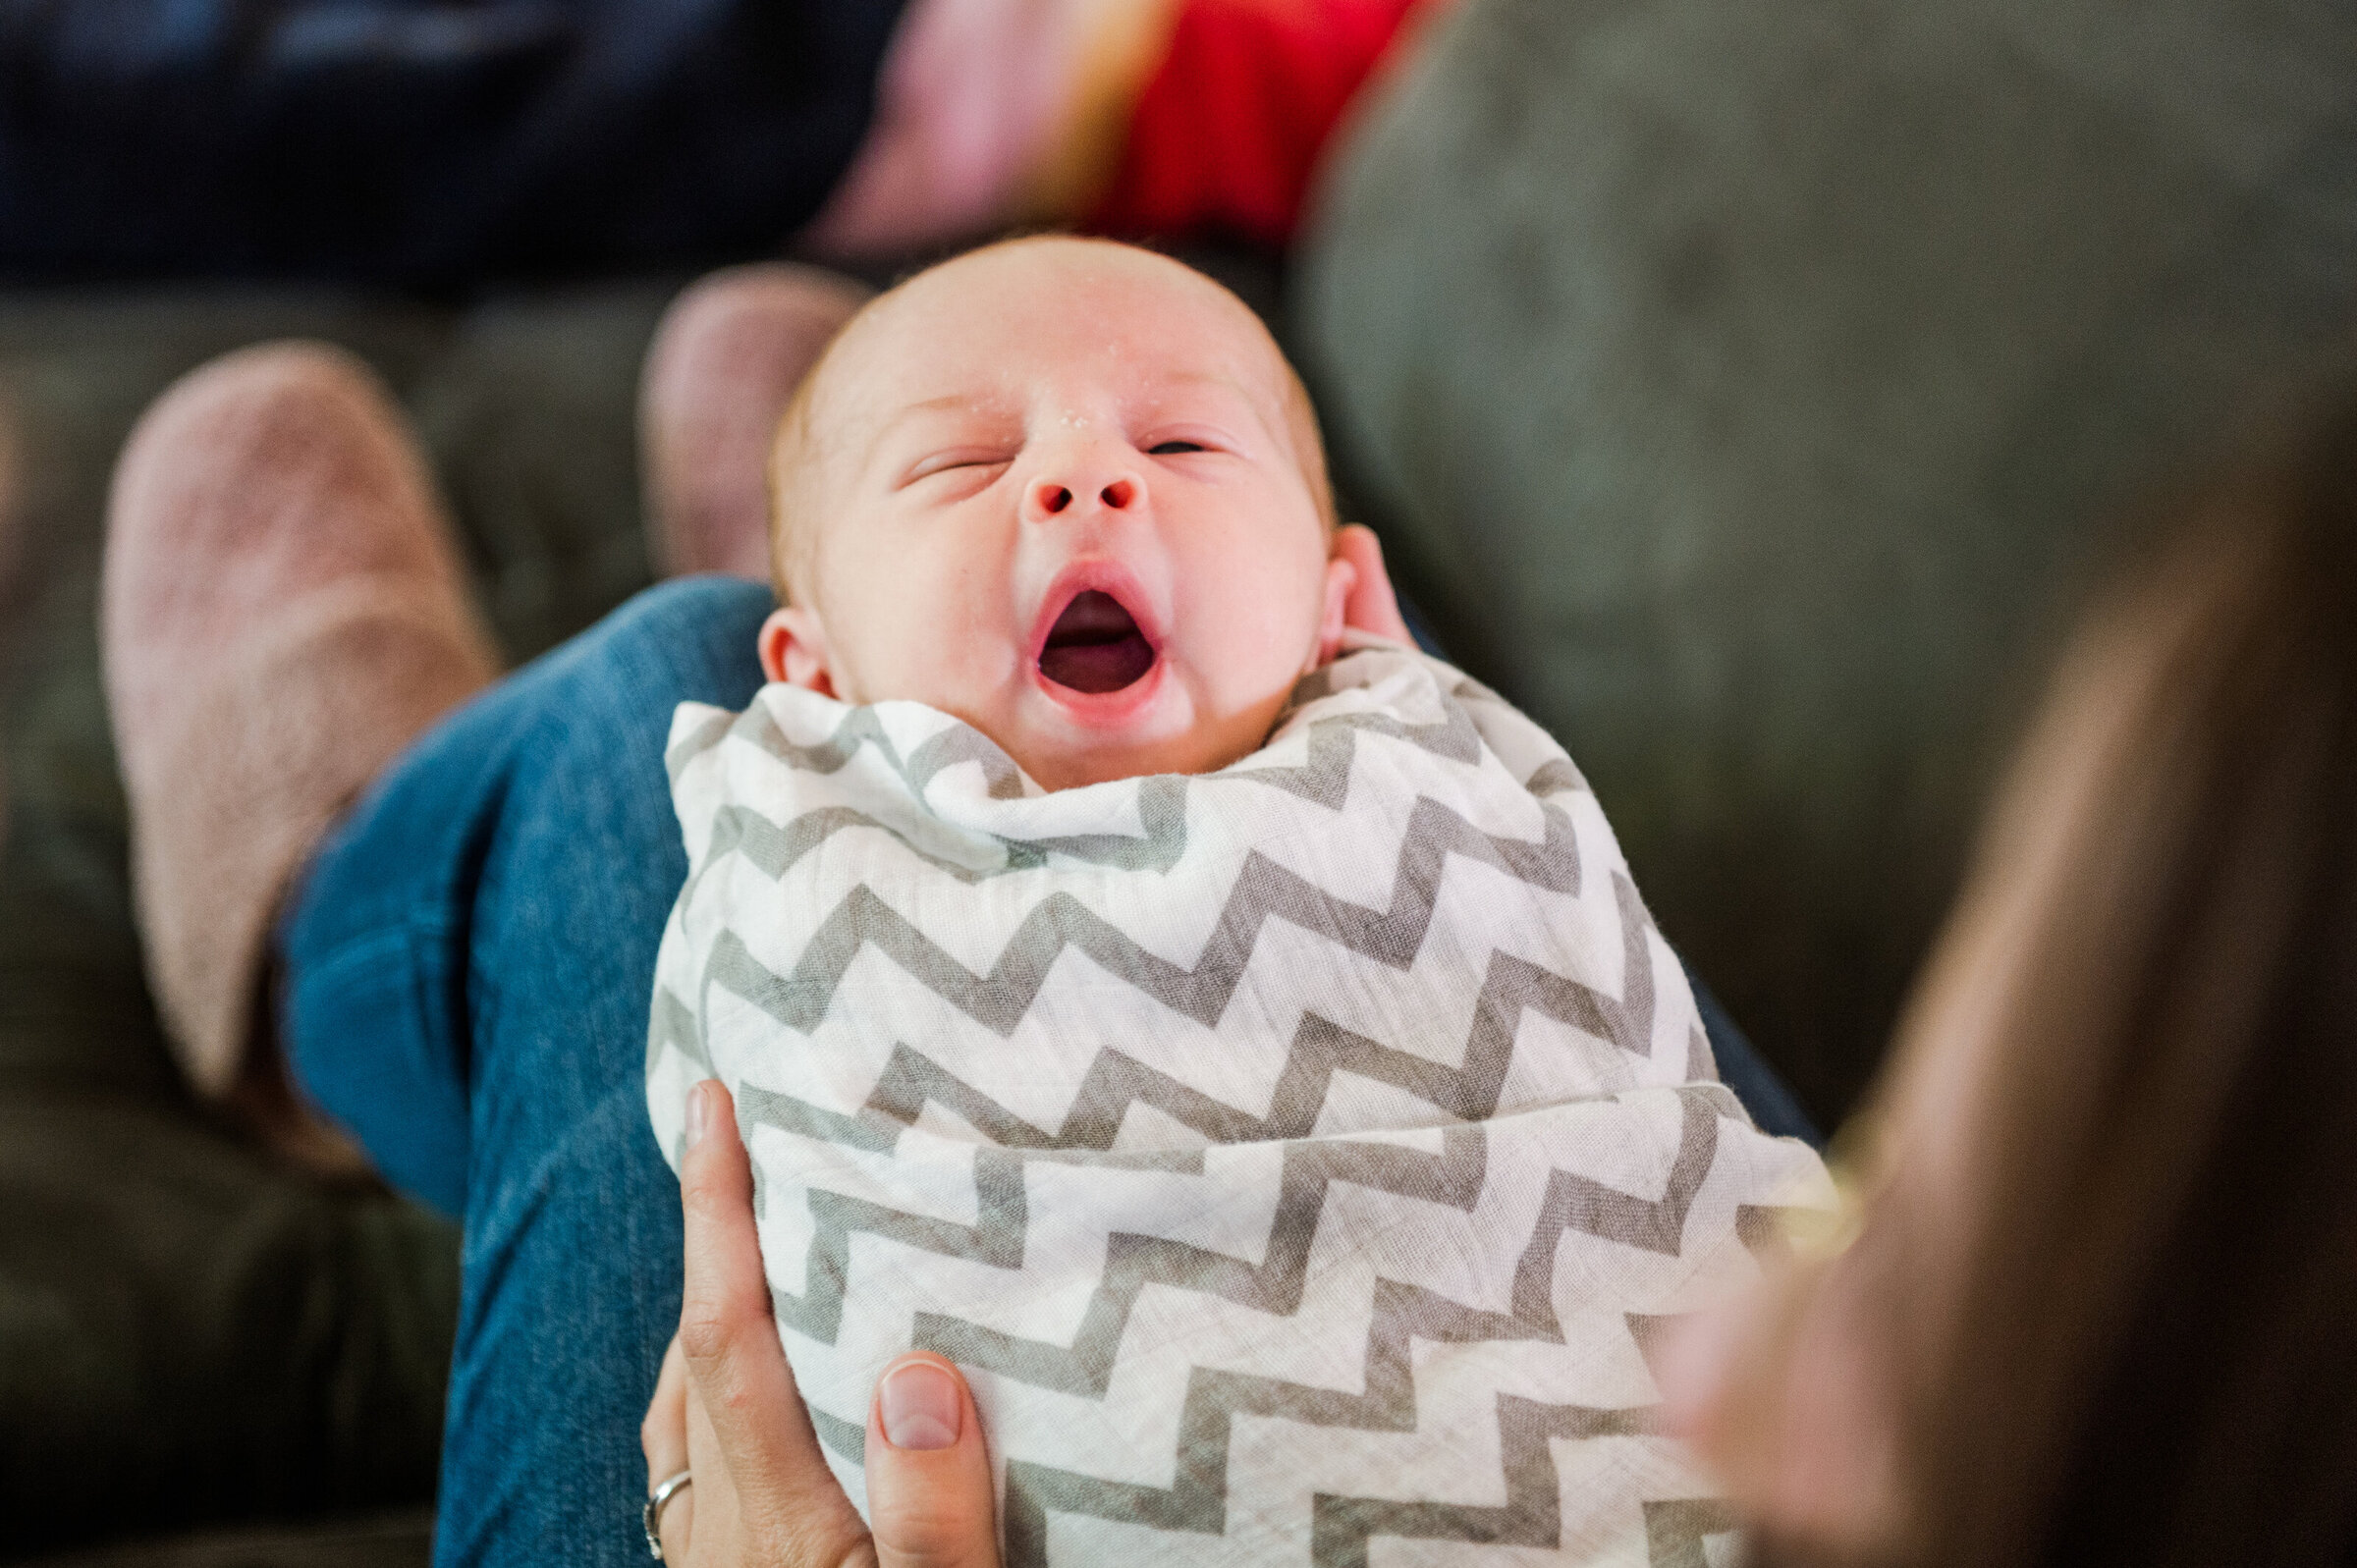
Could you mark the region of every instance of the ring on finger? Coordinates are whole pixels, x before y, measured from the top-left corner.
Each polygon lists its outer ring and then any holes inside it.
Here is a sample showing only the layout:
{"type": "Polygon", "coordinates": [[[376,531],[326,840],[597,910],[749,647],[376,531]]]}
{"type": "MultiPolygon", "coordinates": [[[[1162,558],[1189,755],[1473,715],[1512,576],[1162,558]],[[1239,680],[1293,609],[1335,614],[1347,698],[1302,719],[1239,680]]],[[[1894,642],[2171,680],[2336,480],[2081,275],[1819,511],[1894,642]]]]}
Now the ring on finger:
{"type": "Polygon", "coordinates": [[[676,1493],[692,1483],[691,1470],[684,1469],[656,1486],[646,1499],[642,1512],[642,1522],[651,1557],[659,1563],[665,1559],[659,1532],[663,1510],[676,1493]]]}

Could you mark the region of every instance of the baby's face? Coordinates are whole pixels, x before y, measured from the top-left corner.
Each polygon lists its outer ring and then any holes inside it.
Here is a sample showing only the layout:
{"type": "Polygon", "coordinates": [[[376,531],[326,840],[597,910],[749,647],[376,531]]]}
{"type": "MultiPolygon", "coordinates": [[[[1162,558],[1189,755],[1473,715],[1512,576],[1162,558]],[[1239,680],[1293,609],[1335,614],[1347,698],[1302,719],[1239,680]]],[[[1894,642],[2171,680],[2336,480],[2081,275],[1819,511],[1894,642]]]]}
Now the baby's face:
{"type": "Polygon", "coordinates": [[[917,700],[972,723],[1049,789],[1159,772],[1204,773],[1259,745],[1296,679],[1335,654],[1354,568],[1335,558],[1319,482],[1314,431],[1278,351],[1252,314],[1222,289],[1172,261],[1121,246],[1043,240],[986,250],[922,275],[851,325],[812,387],[806,439],[791,460],[814,464],[784,487],[804,546],[792,573],[795,602],[764,626],[761,653],[768,673],[855,703],[917,700]]]}

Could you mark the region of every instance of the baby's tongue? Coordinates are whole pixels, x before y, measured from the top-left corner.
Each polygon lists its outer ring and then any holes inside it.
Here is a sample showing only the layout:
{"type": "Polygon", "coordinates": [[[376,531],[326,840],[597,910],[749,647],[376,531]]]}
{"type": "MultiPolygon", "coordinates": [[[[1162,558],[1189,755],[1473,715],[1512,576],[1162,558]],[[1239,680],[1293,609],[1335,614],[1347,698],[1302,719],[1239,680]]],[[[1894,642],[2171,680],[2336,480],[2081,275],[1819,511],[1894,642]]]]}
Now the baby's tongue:
{"type": "Polygon", "coordinates": [[[1053,626],[1039,660],[1041,672],[1053,682],[1084,693],[1099,694],[1121,690],[1142,678],[1154,665],[1155,653],[1129,614],[1111,595],[1092,590],[1076,596],[1053,626]]]}

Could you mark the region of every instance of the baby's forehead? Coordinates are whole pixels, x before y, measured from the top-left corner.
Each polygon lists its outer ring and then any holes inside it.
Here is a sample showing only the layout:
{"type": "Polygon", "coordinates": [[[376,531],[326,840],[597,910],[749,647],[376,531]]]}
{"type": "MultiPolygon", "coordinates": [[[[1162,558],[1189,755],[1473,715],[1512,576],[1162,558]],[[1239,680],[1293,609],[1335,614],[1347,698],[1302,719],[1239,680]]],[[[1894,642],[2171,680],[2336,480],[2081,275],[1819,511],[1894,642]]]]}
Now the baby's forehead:
{"type": "Polygon", "coordinates": [[[1247,399],[1268,418],[1281,420],[1292,373],[1266,329],[1242,302],[1204,276],[1158,255],[1079,242],[1032,243],[989,250],[935,269],[875,301],[844,334],[820,367],[822,415],[828,422],[890,418],[910,403],[929,400],[1020,404],[1041,371],[1088,380],[1093,373],[1153,390],[1225,389],[1247,399]]]}

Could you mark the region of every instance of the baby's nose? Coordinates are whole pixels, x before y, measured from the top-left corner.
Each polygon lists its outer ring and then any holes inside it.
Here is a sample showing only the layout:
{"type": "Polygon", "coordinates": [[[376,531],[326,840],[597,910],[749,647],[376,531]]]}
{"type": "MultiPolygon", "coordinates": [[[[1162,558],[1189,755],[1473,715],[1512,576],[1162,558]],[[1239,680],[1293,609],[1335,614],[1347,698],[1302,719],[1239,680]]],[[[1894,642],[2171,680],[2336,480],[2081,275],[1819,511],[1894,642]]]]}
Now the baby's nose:
{"type": "MultiPolygon", "coordinates": [[[[1046,516],[1062,514],[1074,505],[1075,491],[1061,479],[1049,478],[1037,481],[1032,490],[1033,511],[1039,515],[1046,516]]],[[[1135,501],[1138,489],[1135,479],[1124,476],[1105,482],[1098,489],[1099,500],[1110,510],[1127,510],[1135,501]]]]}

